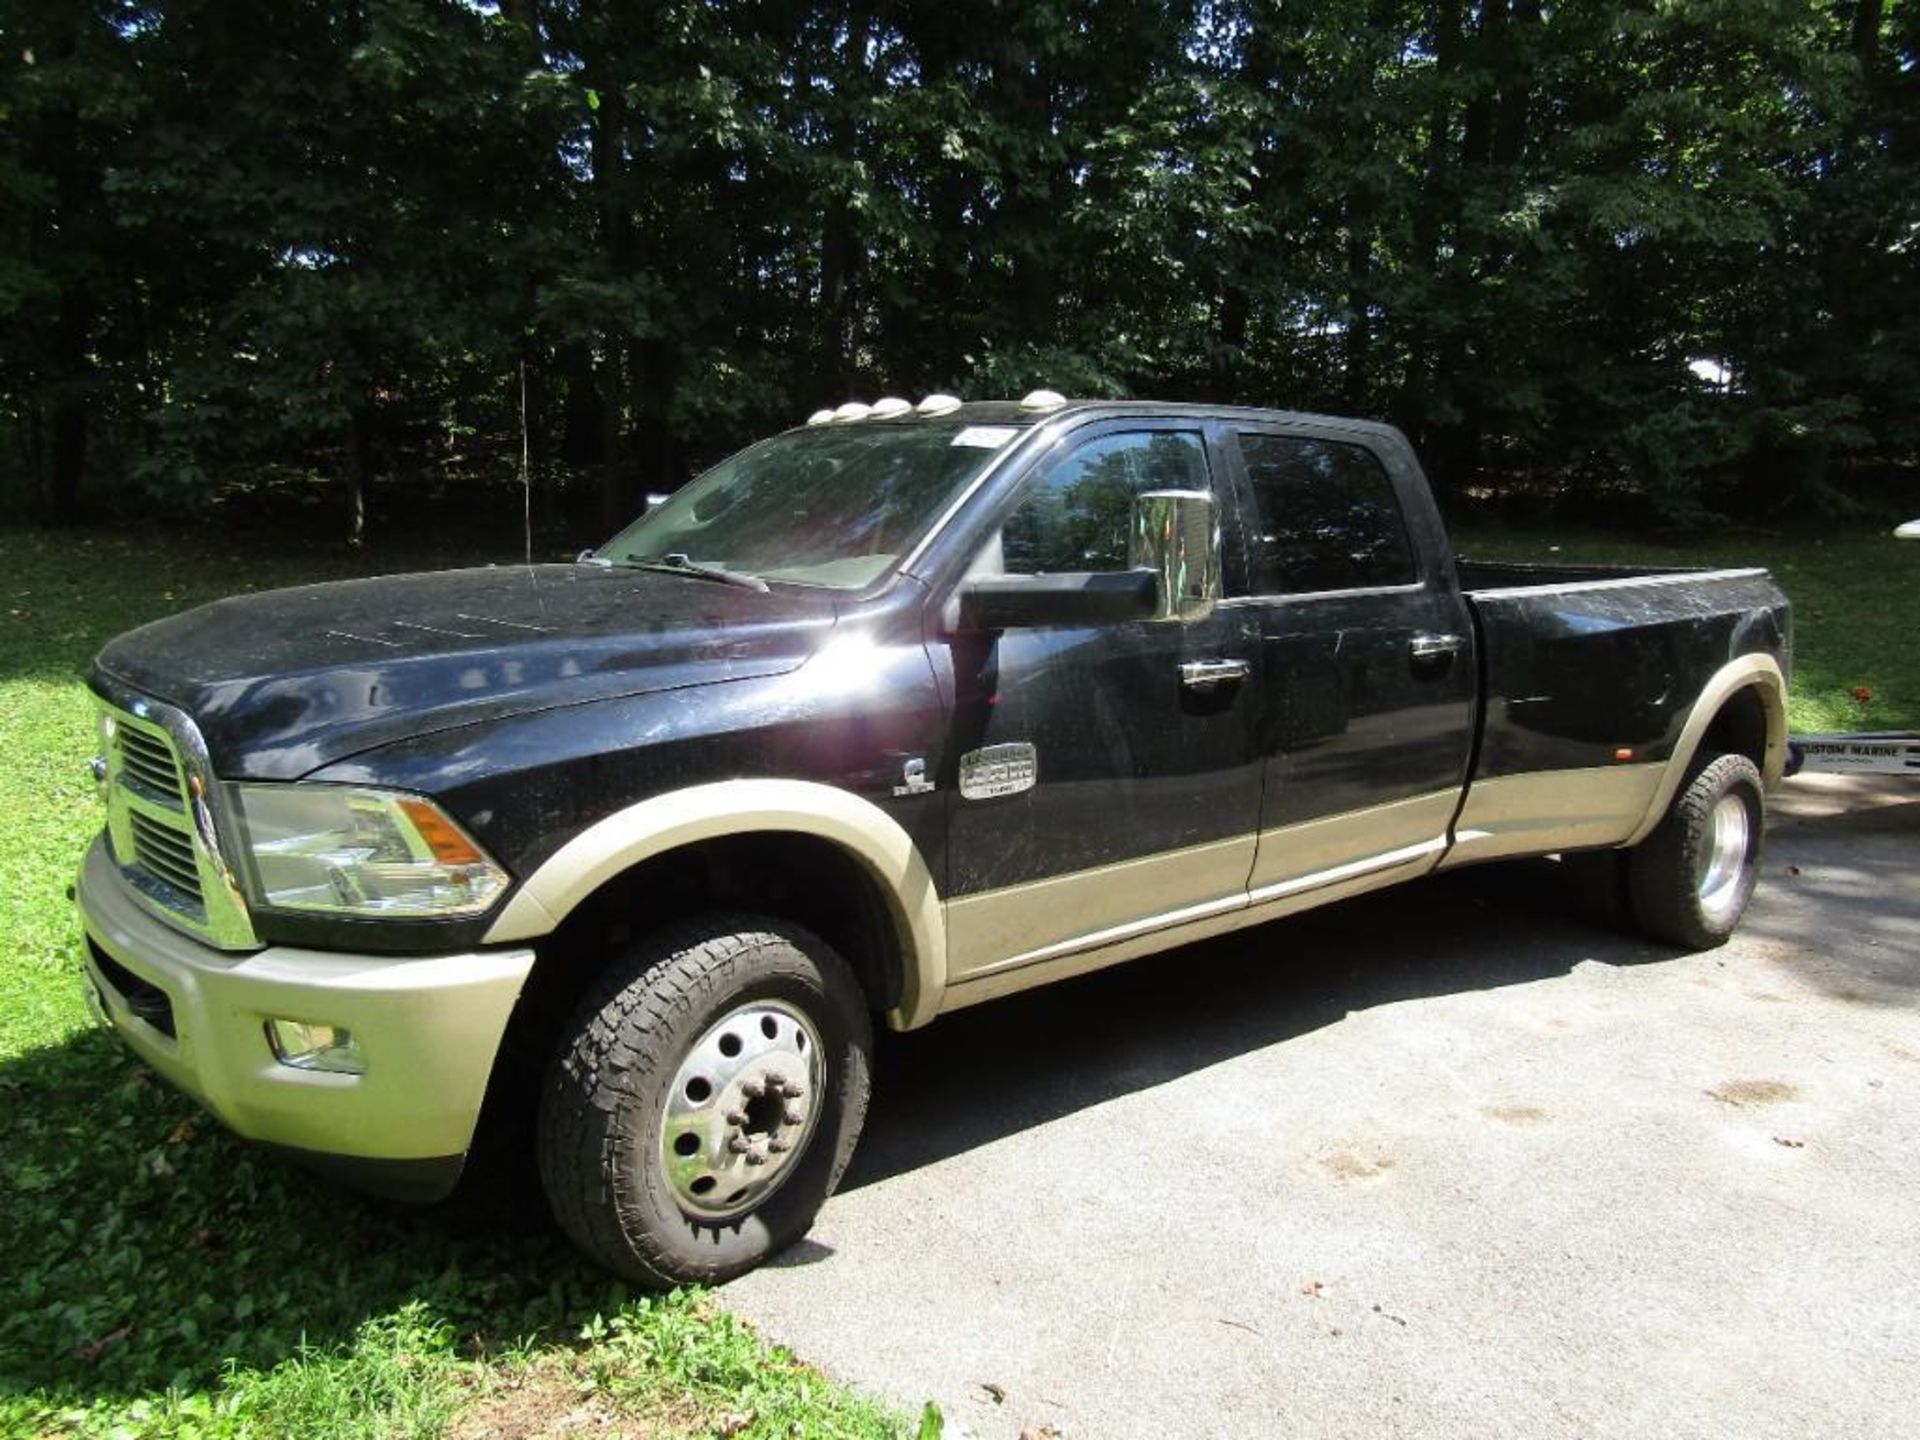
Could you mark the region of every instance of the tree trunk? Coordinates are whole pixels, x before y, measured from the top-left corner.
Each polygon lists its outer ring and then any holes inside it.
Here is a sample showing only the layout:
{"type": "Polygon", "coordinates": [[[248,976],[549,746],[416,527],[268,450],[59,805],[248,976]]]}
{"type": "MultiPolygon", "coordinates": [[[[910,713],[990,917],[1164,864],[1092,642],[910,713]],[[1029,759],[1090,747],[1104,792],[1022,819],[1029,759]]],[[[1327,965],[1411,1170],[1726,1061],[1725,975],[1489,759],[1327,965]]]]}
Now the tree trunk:
{"type": "Polygon", "coordinates": [[[598,465],[602,459],[602,425],[600,397],[597,389],[593,355],[586,346],[577,342],[562,345],[555,356],[554,369],[564,393],[560,424],[560,459],[566,466],[584,470],[598,465]]]}
{"type": "Polygon", "coordinates": [[[621,337],[610,333],[607,338],[607,349],[599,358],[595,371],[600,427],[600,516],[603,531],[610,534],[622,527],[632,518],[636,508],[632,494],[634,488],[626,464],[622,418],[622,360],[625,347],[621,337]]]}
{"type": "Polygon", "coordinates": [[[1857,0],[1851,30],[1851,47],[1865,84],[1871,88],[1878,67],[1880,47],[1880,35],[1884,11],[1884,0],[1857,0]]]}
{"type": "MultiPolygon", "coordinates": [[[[830,197],[823,220],[821,247],[821,376],[827,392],[823,404],[837,404],[852,388],[852,357],[856,336],[854,305],[856,281],[864,256],[852,208],[843,194],[830,197]]],[[[849,12],[844,53],[837,84],[832,87],[835,113],[831,142],[835,159],[850,167],[860,156],[859,112],[867,98],[866,52],[871,39],[872,19],[864,11],[849,12]]]]}
{"type": "MultiPolygon", "coordinates": [[[[1007,164],[1004,175],[1005,195],[999,232],[1004,253],[1012,260],[1012,317],[1020,327],[1019,339],[1049,340],[1059,299],[1056,257],[1065,238],[1054,223],[1048,160],[1023,152],[1017,165],[1007,164]]],[[[1035,65],[1029,46],[1008,27],[1003,29],[992,57],[992,85],[1003,124],[1008,124],[1029,141],[1054,134],[1046,84],[1034,73],[1035,65]]]]}
{"type": "Polygon", "coordinates": [[[1340,394],[1345,408],[1355,414],[1364,413],[1368,403],[1373,335],[1371,268],[1372,245],[1370,228],[1356,204],[1349,203],[1346,254],[1347,324],[1345,334],[1344,376],[1340,394]]]}
{"type": "Polygon", "coordinates": [[[55,523],[74,523],[83,516],[83,488],[91,431],[93,380],[87,342],[92,329],[92,305],[70,282],[60,297],[54,335],[52,362],[43,383],[47,396],[47,506],[55,523]]]}
{"type": "MultiPolygon", "coordinates": [[[[612,276],[632,274],[634,254],[626,184],[627,103],[617,76],[602,75],[601,67],[590,62],[587,73],[599,102],[592,119],[591,148],[592,174],[602,253],[612,276]]],[[[631,519],[637,508],[635,487],[624,457],[623,373],[632,373],[628,330],[616,324],[604,328],[595,370],[600,406],[600,479],[601,519],[610,533],[631,519]]]]}
{"type": "Polygon", "coordinates": [[[671,342],[655,336],[634,343],[629,387],[633,419],[628,510],[621,525],[640,515],[645,493],[670,491],[678,487],[681,476],[675,473],[673,440],[667,419],[678,379],[678,367],[671,342]]]}
{"type": "Polygon", "coordinates": [[[1435,326],[1430,314],[1437,306],[1441,290],[1439,255],[1443,213],[1452,208],[1449,154],[1452,120],[1451,89],[1461,66],[1463,0],[1438,0],[1434,9],[1434,35],[1436,92],[1429,110],[1424,177],[1421,193],[1416,196],[1413,223],[1413,261],[1427,279],[1426,292],[1408,326],[1406,372],[1394,408],[1398,423],[1420,447],[1431,437],[1428,421],[1435,354],[1435,326]]]}
{"type": "Polygon", "coordinates": [[[51,404],[48,487],[49,510],[55,523],[70,524],[79,521],[83,516],[82,489],[89,439],[88,406],[76,396],[65,394],[51,404]]]}
{"type": "Polygon", "coordinates": [[[1506,168],[1518,164],[1525,155],[1532,117],[1532,88],[1537,60],[1535,50],[1541,41],[1542,0],[1512,0],[1512,13],[1502,61],[1501,87],[1492,140],[1492,163],[1506,168]]]}

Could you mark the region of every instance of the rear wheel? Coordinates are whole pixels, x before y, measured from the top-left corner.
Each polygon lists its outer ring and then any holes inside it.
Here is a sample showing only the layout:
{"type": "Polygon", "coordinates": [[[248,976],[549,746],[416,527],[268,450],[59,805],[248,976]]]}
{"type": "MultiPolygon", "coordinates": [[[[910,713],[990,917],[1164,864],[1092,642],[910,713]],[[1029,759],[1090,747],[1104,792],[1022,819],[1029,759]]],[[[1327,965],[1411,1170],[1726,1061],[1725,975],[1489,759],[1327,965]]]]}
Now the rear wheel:
{"type": "Polygon", "coordinates": [[[615,1272],[649,1286],[720,1282],[745,1272],[803,1235],[844,1171],[861,1128],[868,1098],[871,1031],[863,994],[844,960],[801,928],[760,916],[714,916],[647,937],[615,960],[604,983],[579,1007],[550,1068],[539,1115],[538,1146],[542,1182],[558,1222],[588,1255],[615,1272]]]}
{"type": "Polygon", "coordinates": [[[1723,945],[1737,927],[1757,880],[1764,830],[1764,801],[1760,773],[1746,756],[1728,754],[1709,757],[1695,767],[1657,829],[1628,855],[1628,879],[1633,915],[1640,930],[1654,938],[1696,950],[1723,945]]]}

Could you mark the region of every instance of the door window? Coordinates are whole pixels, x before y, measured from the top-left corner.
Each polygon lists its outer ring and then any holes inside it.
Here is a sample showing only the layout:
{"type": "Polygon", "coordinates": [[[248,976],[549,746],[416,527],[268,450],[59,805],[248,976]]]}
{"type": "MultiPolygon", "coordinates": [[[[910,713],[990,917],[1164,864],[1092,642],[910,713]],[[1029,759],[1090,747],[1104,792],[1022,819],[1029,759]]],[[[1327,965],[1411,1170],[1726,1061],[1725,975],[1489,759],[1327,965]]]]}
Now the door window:
{"type": "Polygon", "coordinates": [[[1109,572],[1127,569],[1129,525],[1134,497],[1143,491],[1163,489],[1211,490],[1203,442],[1197,432],[1117,432],[1088,441],[1051,465],[1036,481],[1002,530],[1004,572],[1011,574],[1109,572]]]}
{"type": "Polygon", "coordinates": [[[1260,594],[1295,594],[1411,584],[1417,577],[1404,519],[1390,478],[1373,453],[1362,446],[1299,436],[1241,433],[1237,437],[1249,476],[1255,513],[1251,536],[1254,588],[1260,594]]]}

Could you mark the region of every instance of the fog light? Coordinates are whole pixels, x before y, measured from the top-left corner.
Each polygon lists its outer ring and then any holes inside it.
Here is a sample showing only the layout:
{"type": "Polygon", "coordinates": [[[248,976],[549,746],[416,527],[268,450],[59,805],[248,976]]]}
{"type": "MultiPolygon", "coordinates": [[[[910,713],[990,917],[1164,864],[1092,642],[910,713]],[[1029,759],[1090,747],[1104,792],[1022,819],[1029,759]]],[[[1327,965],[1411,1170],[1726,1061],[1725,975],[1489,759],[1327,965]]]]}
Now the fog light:
{"type": "Polygon", "coordinates": [[[266,1034],[274,1055],[283,1064],[299,1069],[359,1075],[366,1072],[365,1060],[352,1033],[344,1027],[276,1018],[266,1021],[266,1034]]]}

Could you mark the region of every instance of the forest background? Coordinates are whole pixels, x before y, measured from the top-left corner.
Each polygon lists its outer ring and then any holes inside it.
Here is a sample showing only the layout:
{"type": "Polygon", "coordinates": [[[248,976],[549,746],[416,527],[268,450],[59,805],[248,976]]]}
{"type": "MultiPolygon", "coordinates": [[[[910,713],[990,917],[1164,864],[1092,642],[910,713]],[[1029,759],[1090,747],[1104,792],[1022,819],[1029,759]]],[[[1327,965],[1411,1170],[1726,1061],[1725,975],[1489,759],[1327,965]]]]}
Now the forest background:
{"type": "Polygon", "coordinates": [[[1412,435],[1450,508],[1483,499],[1534,520],[1627,522],[1668,532],[1731,521],[1781,532],[1920,508],[1920,3],[1908,0],[888,0],[611,3],[569,0],[0,0],[0,504],[42,520],[294,516],[309,533],[358,539],[371,528],[520,516],[522,464],[539,526],[595,538],[739,444],[851,397],[1063,393],[1243,402],[1387,418],[1412,435]]]}

